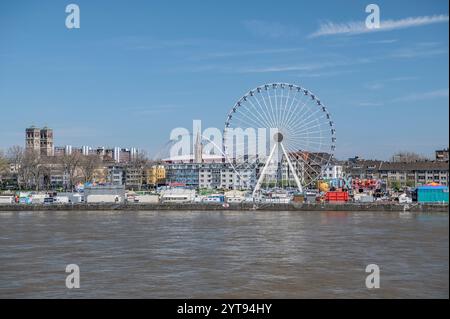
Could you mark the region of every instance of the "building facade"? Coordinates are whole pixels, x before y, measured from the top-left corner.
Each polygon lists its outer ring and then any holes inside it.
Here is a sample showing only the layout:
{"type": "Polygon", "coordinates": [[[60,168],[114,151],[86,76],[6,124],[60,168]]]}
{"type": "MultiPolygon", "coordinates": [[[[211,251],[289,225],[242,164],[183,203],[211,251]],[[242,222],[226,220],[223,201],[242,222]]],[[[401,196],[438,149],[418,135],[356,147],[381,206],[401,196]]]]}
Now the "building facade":
{"type": "Polygon", "coordinates": [[[344,177],[343,168],[343,166],[339,164],[335,163],[322,167],[321,172],[321,179],[326,180],[339,179],[344,177]]]}
{"type": "Polygon", "coordinates": [[[398,183],[402,186],[406,186],[415,187],[434,182],[448,187],[448,170],[449,172],[448,162],[426,161],[422,161],[420,162],[403,163],[387,162],[381,163],[378,173],[379,178],[388,182],[388,184],[394,182],[398,183]]]}
{"type": "Polygon", "coordinates": [[[435,160],[438,161],[448,161],[449,159],[449,148],[445,148],[447,149],[437,150],[435,152],[435,160]]]}
{"type": "Polygon", "coordinates": [[[43,156],[53,156],[54,152],[53,135],[53,131],[51,128],[45,127],[41,129],[33,126],[25,129],[25,147],[26,151],[32,151],[37,153],[43,156]]]}
{"type": "Polygon", "coordinates": [[[402,186],[414,187],[424,185],[433,182],[448,186],[449,165],[449,161],[425,161],[403,162],[392,162],[373,160],[364,160],[356,157],[346,161],[343,165],[343,170],[345,175],[354,179],[379,179],[387,182],[388,186],[395,184],[402,186]]]}
{"type": "Polygon", "coordinates": [[[166,181],[166,170],[164,166],[162,165],[152,165],[152,166],[145,169],[145,174],[144,172],[145,178],[145,184],[152,187],[158,187],[156,186],[164,185],[166,181]]]}

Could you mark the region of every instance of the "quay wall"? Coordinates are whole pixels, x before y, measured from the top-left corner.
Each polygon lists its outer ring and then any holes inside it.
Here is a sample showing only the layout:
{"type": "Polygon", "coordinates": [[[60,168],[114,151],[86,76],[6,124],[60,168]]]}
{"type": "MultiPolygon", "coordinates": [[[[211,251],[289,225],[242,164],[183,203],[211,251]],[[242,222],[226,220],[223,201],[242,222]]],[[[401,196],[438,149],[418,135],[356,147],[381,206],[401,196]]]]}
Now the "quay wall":
{"type": "Polygon", "coordinates": [[[115,210],[124,211],[223,211],[252,211],[256,210],[265,211],[343,211],[350,212],[355,211],[362,212],[366,211],[379,212],[401,212],[405,211],[416,212],[449,212],[448,204],[423,204],[373,203],[299,203],[279,204],[271,203],[265,204],[239,203],[231,204],[227,207],[217,203],[163,203],[118,203],[76,203],[68,204],[52,204],[48,205],[40,204],[0,204],[0,211],[111,211],[115,210]]]}

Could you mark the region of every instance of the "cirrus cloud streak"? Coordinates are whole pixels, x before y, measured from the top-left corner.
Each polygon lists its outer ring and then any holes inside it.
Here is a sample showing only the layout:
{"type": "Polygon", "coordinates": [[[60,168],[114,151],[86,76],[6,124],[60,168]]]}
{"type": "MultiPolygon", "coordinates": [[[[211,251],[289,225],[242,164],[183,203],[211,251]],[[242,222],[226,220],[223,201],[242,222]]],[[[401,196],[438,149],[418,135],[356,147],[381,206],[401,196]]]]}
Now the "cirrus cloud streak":
{"type": "Polygon", "coordinates": [[[308,36],[311,38],[323,36],[338,35],[352,35],[373,32],[388,31],[407,28],[439,23],[445,23],[449,21],[449,15],[438,15],[414,17],[410,17],[398,20],[381,20],[379,28],[367,28],[364,21],[352,21],[344,23],[335,23],[330,21],[321,24],[318,30],[308,36]]]}

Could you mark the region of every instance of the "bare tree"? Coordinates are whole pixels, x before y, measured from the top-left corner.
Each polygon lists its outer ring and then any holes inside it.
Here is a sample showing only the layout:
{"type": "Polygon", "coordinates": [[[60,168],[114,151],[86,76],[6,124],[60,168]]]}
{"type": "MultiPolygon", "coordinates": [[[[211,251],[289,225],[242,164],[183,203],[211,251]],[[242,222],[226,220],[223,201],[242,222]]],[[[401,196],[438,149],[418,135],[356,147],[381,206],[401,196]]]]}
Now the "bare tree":
{"type": "Polygon", "coordinates": [[[25,155],[25,151],[24,150],[21,146],[17,145],[10,147],[7,152],[7,156],[9,161],[13,166],[15,171],[18,171],[21,164],[25,155]]]}
{"type": "Polygon", "coordinates": [[[75,184],[77,175],[77,171],[80,167],[82,159],[82,154],[78,153],[79,152],[74,152],[74,153],[66,155],[61,156],[60,158],[60,162],[63,168],[64,173],[67,174],[69,181],[68,188],[67,186],[65,187],[73,191],[73,188],[75,184]]]}
{"type": "Polygon", "coordinates": [[[130,177],[132,176],[133,178],[134,185],[137,186],[138,190],[141,190],[143,182],[144,169],[148,166],[149,160],[145,151],[139,151],[131,160],[127,166],[127,176],[130,177]]]}
{"type": "Polygon", "coordinates": [[[22,165],[25,154],[24,150],[21,146],[17,145],[16,145],[9,148],[8,148],[7,152],[7,156],[8,160],[12,167],[12,172],[11,170],[12,175],[16,178],[19,190],[22,186],[25,182],[25,180],[21,178],[21,165],[22,165]]]}
{"type": "Polygon", "coordinates": [[[27,189],[32,189],[39,190],[40,178],[42,173],[41,168],[41,160],[39,152],[30,150],[24,152],[24,155],[21,161],[18,172],[20,179],[27,189]]]}
{"type": "Polygon", "coordinates": [[[427,159],[425,156],[412,152],[399,152],[395,154],[394,154],[391,159],[392,162],[404,162],[409,163],[419,161],[423,161],[427,159]]]}
{"type": "Polygon", "coordinates": [[[0,184],[2,181],[3,177],[9,173],[9,164],[7,159],[2,150],[0,150],[0,184]]]}
{"type": "Polygon", "coordinates": [[[95,171],[101,167],[102,162],[100,158],[97,154],[88,154],[90,155],[83,156],[80,162],[80,166],[84,179],[85,182],[89,182],[93,180],[95,172],[95,171]]]}

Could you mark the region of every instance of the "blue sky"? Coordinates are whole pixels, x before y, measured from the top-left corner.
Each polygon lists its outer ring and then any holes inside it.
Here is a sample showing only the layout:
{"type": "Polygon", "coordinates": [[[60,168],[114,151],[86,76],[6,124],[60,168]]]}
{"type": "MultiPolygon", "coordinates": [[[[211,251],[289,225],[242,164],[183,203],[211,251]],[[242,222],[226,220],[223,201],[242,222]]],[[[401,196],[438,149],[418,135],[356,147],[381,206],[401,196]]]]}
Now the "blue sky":
{"type": "Polygon", "coordinates": [[[176,127],[192,127],[192,119],[201,119],[205,128],[211,126],[222,128],[227,112],[245,92],[264,83],[279,82],[295,83],[314,91],[328,107],[336,125],[337,135],[336,156],[343,159],[357,154],[361,157],[387,159],[394,152],[402,150],[415,151],[431,157],[435,149],[449,146],[449,84],[448,1],[375,1],[380,6],[382,30],[375,32],[362,32],[358,27],[366,18],[365,8],[369,1],[285,1],[281,3],[270,1],[193,1],[72,1],[80,6],[82,28],[69,30],[65,26],[65,7],[70,1],[1,1],[0,7],[0,149],[23,143],[24,128],[30,125],[53,127],[55,134],[55,144],[138,147],[154,154],[169,138],[170,131],[176,127]]]}

